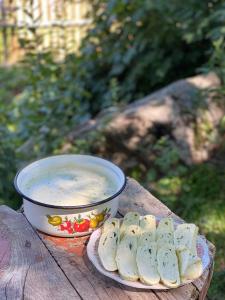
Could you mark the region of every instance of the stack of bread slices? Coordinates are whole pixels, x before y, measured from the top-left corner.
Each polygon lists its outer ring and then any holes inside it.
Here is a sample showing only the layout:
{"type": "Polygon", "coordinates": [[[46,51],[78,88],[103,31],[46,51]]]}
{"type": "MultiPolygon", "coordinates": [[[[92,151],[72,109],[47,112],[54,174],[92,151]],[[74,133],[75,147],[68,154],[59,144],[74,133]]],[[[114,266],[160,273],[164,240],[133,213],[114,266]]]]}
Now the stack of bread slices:
{"type": "Polygon", "coordinates": [[[126,280],[137,281],[138,279],[145,284],[150,285],[155,285],[161,282],[166,286],[172,288],[177,287],[182,283],[198,278],[203,272],[202,260],[197,256],[196,243],[198,231],[198,227],[193,224],[181,224],[174,228],[174,223],[172,218],[162,218],[157,225],[155,216],[151,215],[141,216],[136,212],[128,212],[122,221],[116,218],[108,219],[104,224],[98,247],[98,253],[102,264],[105,269],[109,271],[118,271],[121,277],[126,280]]]}

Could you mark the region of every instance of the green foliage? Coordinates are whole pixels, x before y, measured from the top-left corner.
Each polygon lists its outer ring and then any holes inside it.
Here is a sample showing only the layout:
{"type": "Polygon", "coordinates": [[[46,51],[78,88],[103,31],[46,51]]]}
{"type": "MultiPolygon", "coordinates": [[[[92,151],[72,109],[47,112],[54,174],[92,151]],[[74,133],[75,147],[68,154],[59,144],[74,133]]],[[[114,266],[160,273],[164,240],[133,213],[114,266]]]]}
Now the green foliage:
{"type": "Polygon", "coordinates": [[[18,94],[19,94],[26,84],[26,81],[24,75],[24,71],[19,67],[4,69],[6,68],[0,68],[0,159],[0,204],[7,204],[14,208],[18,208],[22,200],[18,196],[13,187],[13,179],[16,173],[17,169],[17,164],[16,149],[18,144],[18,140],[14,130],[16,130],[15,125],[12,121],[13,98],[14,100],[18,94]]]}
{"type": "Polygon", "coordinates": [[[13,143],[12,145],[10,142],[10,134],[7,129],[6,129],[1,126],[0,127],[0,157],[5,159],[1,159],[0,164],[0,179],[1,177],[0,184],[0,205],[3,204],[7,203],[9,205],[14,208],[18,208],[18,206],[21,200],[19,198],[16,194],[12,187],[13,181],[16,171],[16,160],[13,143]]]}
{"type": "Polygon", "coordinates": [[[173,167],[176,166],[180,160],[179,152],[174,143],[170,140],[169,136],[164,136],[158,140],[154,145],[152,149],[152,150],[155,155],[154,165],[161,172],[159,173],[166,174],[164,173],[176,175],[177,171],[180,171],[173,167]]]}
{"type": "Polygon", "coordinates": [[[7,105],[11,102],[15,95],[21,92],[25,86],[26,84],[26,79],[24,75],[24,71],[21,67],[17,67],[3,68],[0,67],[0,102],[5,104],[6,105],[7,105]]]}
{"type": "Polygon", "coordinates": [[[221,300],[224,299],[225,291],[225,271],[223,270],[219,272],[216,272],[213,277],[212,282],[209,289],[208,293],[209,299],[217,300],[221,300]]]}
{"type": "Polygon", "coordinates": [[[91,2],[93,6],[92,14],[93,22],[93,27],[89,32],[81,47],[82,67],[88,76],[86,80],[86,86],[91,95],[91,108],[95,113],[103,101],[105,105],[110,105],[112,98],[110,90],[110,84],[113,79],[117,84],[117,100],[128,102],[146,95],[149,91],[181,77],[192,75],[196,69],[206,65],[210,59],[210,70],[214,69],[215,65],[219,59],[219,70],[221,71],[222,58],[224,42],[221,38],[222,32],[224,35],[224,24],[223,19],[224,1],[199,1],[189,0],[182,2],[177,0],[171,1],[158,1],[140,0],[128,1],[124,0],[116,1],[95,0],[91,2]],[[217,52],[215,42],[220,37],[220,44],[217,52]]]}
{"type": "Polygon", "coordinates": [[[225,105],[224,96],[225,98],[225,62],[224,58],[225,48],[225,17],[224,13],[225,9],[225,5],[224,1],[218,1],[217,4],[209,16],[208,21],[212,26],[208,28],[207,37],[210,39],[212,47],[209,48],[210,57],[209,61],[203,66],[202,70],[207,72],[213,70],[220,76],[222,83],[221,87],[217,90],[217,100],[223,105],[225,105]],[[219,98],[218,96],[219,91],[219,98]]]}
{"type": "Polygon", "coordinates": [[[26,88],[20,96],[15,102],[14,121],[17,125],[17,132],[23,143],[32,136],[33,142],[33,153],[34,157],[50,153],[59,147],[66,133],[77,124],[86,120],[89,116],[89,112],[88,101],[85,101],[85,96],[88,100],[88,93],[82,88],[82,82],[78,82],[75,77],[76,70],[74,64],[72,69],[70,69],[71,61],[69,56],[66,62],[62,63],[55,63],[50,53],[43,53],[35,55],[30,54],[26,59],[24,63],[26,67],[26,75],[29,79],[29,83],[26,88]]]}

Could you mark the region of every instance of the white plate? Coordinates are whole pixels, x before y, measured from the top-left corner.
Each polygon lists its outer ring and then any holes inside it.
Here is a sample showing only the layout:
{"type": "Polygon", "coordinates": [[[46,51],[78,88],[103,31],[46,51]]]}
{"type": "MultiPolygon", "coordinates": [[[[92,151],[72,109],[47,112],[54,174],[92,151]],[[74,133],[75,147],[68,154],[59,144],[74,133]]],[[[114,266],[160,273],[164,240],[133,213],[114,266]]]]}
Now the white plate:
{"type": "MultiPolygon", "coordinates": [[[[90,237],[87,247],[87,253],[90,260],[99,272],[108,277],[118,282],[127,286],[142,289],[143,289],[166,290],[171,288],[169,288],[160,283],[155,285],[148,285],[144,284],[139,281],[135,281],[135,282],[125,280],[120,277],[117,271],[113,272],[108,272],[110,271],[105,270],[100,261],[97,250],[98,243],[101,233],[101,229],[99,228],[99,229],[94,231],[90,237]]],[[[201,258],[203,266],[203,272],[205,271],[208,266],[210,262],[209,251],[205,238],[202,236],[198,235],[197,240],[197,252],[199,257],[201,258]]],[[[193,282],[189,280],[189,281],[183,283],[179,286],[193,282]]],[[[177,223],[174,219],[175,227],[180,223],[177,223]]]]}

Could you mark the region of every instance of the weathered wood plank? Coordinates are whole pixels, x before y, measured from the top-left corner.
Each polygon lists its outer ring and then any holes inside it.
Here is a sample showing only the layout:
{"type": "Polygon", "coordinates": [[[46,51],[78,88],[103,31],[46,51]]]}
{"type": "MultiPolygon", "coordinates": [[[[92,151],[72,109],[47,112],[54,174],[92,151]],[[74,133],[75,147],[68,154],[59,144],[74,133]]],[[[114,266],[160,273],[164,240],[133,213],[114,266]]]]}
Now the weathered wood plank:
{"type": "Polygon", "coordinates": [[[39,235],[59,265],[65,273],[77,291],[84,300],[107,299],[119,300],[134,299],[141,300],[145,299],[158,300],[154,293],[150,291],[140,292],[140,290],[134,289],[128,289],[123,286],[118,284],[112,280],[107,278],[99,273],[89,261],[86,254],[86,244],[89,237],[78,238],[72,239],[51,237],[39,232],[39,235]]]}
{"type": "Polygon", "coordinates": [[[155,290],[155,293],[158,299],[163,300],[195,300],[199,299],[199,293],[197,289],[192,285],[187,285],[174,289],[172,289],[168,291],[160,291],[156,292],[155,290]]]}
{"type": "Polygon", "coordinates": [[[133,210],[134,211],[138,211],[143,215],[149,213],[160,216],[167,216],[171,214],[171,210],[156,198],[144,188],[135,180],[130,178],[128,178],[126,187],[119,197],[120,200],[119,205],[119,212],[124,215],[127,211],[133,210]]]}
{"type": "MultiPolygon", "coordinates": [[[[210,285],[213,274],[214,266],[214,262],[212,262],[212,264],[209,269],[205,271],[203,275],[193,283],[197,288],[199,291],[199,300],[204,300],[206,298],[208,289],[210,285]]],[[[215,252],[214,253],[215,255],[215,252]]]]}
{"type": "Polygon", "coordinates": [[[6,299],[10,300],[21,299],[41,300],[46,299],[80,299],[79,296],[55,261],[30,225],[22,214],[15,211],[5,206],[1,206],[0,209],[0,299],[2,300],[6,299]]]}

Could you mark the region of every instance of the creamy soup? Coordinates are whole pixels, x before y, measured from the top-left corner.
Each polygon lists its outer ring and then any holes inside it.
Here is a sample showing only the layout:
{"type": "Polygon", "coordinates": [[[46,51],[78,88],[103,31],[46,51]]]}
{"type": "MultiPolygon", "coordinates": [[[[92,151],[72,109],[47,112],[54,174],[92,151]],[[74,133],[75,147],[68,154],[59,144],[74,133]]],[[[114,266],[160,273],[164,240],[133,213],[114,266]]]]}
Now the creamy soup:
{"type": "Polygon", "coordinates": [[[83,205],[99,201],[113,195],[116,189],[116,184],[112,182],[108,174],[107,174],[100,168],[95,167],[94,169],[88,168],[82,168],[71,166],[60,168],[47,172],[38,178],[34,178],[27,182],[26,187],[27,196],[40,202],[49,204],[70,206],[75,205],[83,205]]]}

